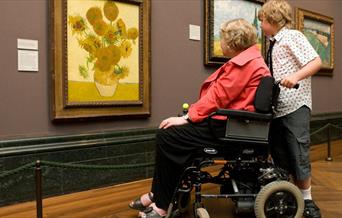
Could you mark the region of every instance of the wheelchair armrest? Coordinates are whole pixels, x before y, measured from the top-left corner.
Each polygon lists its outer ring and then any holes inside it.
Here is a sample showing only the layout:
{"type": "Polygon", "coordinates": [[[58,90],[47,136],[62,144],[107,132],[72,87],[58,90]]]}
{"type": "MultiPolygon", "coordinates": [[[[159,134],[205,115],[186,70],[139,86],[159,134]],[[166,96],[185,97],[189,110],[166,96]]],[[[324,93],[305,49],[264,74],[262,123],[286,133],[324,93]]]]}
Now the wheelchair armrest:
{"type": "Polygon", "coordinates": [[[272,114],[266,114],[255,112],[246,111],[240,110],[222,109],[218,109],[218,110],[209,115],[209,119],[212,119],[213,116],[218,116],[216,115],[223,116],[229,118],[227,119],[235,117],[234,118],[248,119],[267,120],[271,120],[273,116],[272,114]]]}

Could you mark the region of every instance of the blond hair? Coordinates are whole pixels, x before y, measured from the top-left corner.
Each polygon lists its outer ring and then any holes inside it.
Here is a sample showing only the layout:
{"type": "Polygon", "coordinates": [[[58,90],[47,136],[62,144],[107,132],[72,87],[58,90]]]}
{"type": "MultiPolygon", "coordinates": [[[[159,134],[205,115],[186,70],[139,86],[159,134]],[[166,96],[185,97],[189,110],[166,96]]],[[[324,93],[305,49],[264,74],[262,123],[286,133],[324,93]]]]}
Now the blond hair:
{"type": "Polygon", "coordinates": [[[221,25],[220,35],[223,40],[228,47],[236,52],[244,50],[249,47],[257,43],[257,35],[256,28],[251,24],[247,21],[243,19],[235,19],[226,22],[221,25]]]}
{"type": "Polygon", "coordinates": [[[288,2],[284,0],[269,0],[263,5],[261,9],[258,13],[258,17],[260,21],[266,20],[267,22],[280,28],[285,27],[291,28],[292,26],[292,9],[288,2]]]}

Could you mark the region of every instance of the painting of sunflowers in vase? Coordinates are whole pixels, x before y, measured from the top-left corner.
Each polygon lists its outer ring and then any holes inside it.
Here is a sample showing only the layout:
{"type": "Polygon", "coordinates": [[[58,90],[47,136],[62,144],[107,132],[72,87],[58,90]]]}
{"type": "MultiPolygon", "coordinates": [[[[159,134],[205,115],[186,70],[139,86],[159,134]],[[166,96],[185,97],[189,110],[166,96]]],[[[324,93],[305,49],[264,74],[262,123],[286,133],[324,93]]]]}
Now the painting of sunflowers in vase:
{"type": "Polygon", "coordinates": [[[122,1],[100,0],[69,0],[67,7],[67,73],[67,99],[70,104],[78,104],[96,102],[115,104],[117,103],[138,101],[140,96],[139,89],[140,74],[139,73],[139,7],[133,4],[128,4],[122,1]]]}

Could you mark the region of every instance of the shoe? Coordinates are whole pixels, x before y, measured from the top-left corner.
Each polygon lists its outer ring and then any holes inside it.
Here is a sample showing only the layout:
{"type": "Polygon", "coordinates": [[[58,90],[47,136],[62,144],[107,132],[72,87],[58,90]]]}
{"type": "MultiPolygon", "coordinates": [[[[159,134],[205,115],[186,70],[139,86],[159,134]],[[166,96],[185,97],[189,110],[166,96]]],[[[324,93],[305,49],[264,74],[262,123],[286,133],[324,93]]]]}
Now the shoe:
{"type": "MultiPolygon", "coordinates": [[[[129,206],[132,210],[133,209],[141,211],[144,211],[149,208],[149,205],[146,205],[146,206],[142,204],[141,200],[141,196],[139,197],[129,204],[129,206]]],[[[154,201],[152,193],[148,193],[148,196],[151,202],[155,202],[154,201]]]]}
{"type": "Polygon", "coordinates": [[[148,208],[144,210],[142,216],[141,214],[141,218],[163,218],[166,216],[162,216],[158,214],[159,213],[155,211],[152,207],[148,207],[148,208]]]}
{"type": "Polygon", "coordinates": [[[320,210],[316,204],[315,204],[313,200],[306,199],[305,201],[305,205],[304,212],[303,216],[307,218],[321,218],[321,215],[320,210]]]}

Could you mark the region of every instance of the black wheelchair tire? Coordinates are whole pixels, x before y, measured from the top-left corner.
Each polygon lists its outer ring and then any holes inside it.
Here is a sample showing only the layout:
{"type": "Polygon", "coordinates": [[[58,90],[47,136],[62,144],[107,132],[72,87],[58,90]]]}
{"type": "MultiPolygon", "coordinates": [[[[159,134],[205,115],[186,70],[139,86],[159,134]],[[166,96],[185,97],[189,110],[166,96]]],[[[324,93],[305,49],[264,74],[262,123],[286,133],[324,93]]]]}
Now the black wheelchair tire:
{"type": "MultiPolygon", "coordinates": [[[[296,207],[296,211],[291,216],[291,217],[298,218],[302,218],[304,209],[304,201],[301,193],[299,189],[293,184],[287,181],[275,181],[268,184],[261,189],[257,196],[255,200],[254,211],[256,218],[261,218],[270,217],[266,214],[265,210],[268,208],[265,208],[268,201],[275,195],[279,193],[280,194],[284,194],[285,192],[285,196],[289,197],[291,194],[290,198],[296,201],[295,203],[296,207]]],[[[282,211],[283,209],[287,210],[287,206],[282,209],[277,208],[282,211]]],[[[279,214],[275,217],[283,217],[281,216],[283,215],[279,214]]]]}
{"type": "Polygon", "coordinates": [[[178,192],[177,203],[177,209],[178,209],[180,213],[184,213],[185,212],[190,208],[191,204],[190,205],[191,200],[191,196],[190,192],[184,193],[185,192],[180,192],[179,194],[178,192]]]}

